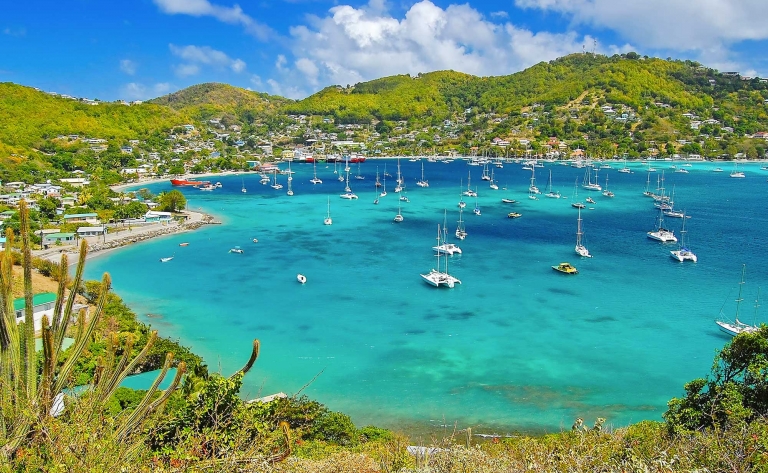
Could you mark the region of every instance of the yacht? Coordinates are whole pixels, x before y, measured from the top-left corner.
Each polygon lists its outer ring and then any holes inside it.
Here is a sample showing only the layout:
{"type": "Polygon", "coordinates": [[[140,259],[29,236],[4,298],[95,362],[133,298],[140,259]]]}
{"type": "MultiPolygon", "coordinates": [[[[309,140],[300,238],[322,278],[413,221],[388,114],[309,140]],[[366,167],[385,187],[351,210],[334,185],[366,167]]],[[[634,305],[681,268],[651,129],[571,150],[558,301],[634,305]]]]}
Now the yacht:
{"type": "Polygon", "coordinates": [[[580,213],[581,208],[578,212],[577,229],[577,238],[576,242],[575,251],[579,256],[584,257],[590,258],[592,257],[587,248],[583,244],[582,240],[583,234],[581,226],[582,219],[580,213]]]}
{"type": "Polygon", "coordinates": [[[561,273],[570,275],[574,275],[578,274],[578,270],[568,262],[563,262],[558,265],[552,267],[552,269],[561,273]]]}
{"type": "Polygon", "coordinates": [[[686,243],[686,239],[685,237],[687,232],[685,229],[685,222],[686,220],[684,212],[683,214],[683,222],[682,227],[680,233],[680,245],[678,250],[674,250],[670,251],[670,256],[674,259],[680,262],[689,261],[697,262],[697,256],[691,250],[687,248],[686,243]]]}
{"type": "Polygon", "coordinates": [[[582,185],[583,188],[590,190],[598,191],[602,191],[602,187],[597,183],[597,174],[598,170],[595,168],[595,175],[596,181],[594,182],[591,181],[591,172],[592,166],[586,168],[585,179],[582,185]]]}
{"type": "Polygon", "coordinates": [[[354,199],[358,199],[358,196],[355,194],[351,192],[347,192],[345,193],[340,195],[341,198],[350,200],[354,199]]]}
{"type": "MultiPolygon", "coordinates": [[[[440,271],[440,259],[441,253],[439,250],[436,255],[437,259],[437,269],[431,269],[429,273],[424,274],[420,274],[421,278],[427,283],[435,287],[445,286],[452,289],[456,284],[461,284],[461,281],[448,273],[448,260],[447,256],[444,256],[445,263],[445,267],[444,271],[440,271]]],[[[438,223],[437,239],[438,247],[441,245],[441,235],[440,226],[438,223]]]]}
{"type": "Polygon", "coordinates": [[[659,212],[656,229],[647,233],[648,238],[659,241],[665,243],[678,241],[673,231],[664,228],[663,215],[663,210],[660,209],[659,212]]]}
{"type": "MultiPolygon", "coordinates": [[[[732,322],[725,320],[722,310],[719,319],[716,323],[724,333],[734,336],[744,333],[752,333],[756,332],[760,329],[756,324],[752,325],[739,321],[739,314],[740,304],[743,300],[742,295],[742,288],[745,282],[745,266],[743,264],[741,280],[739,284],[739,289],[738,296],[736,300],[735,320],[732,322]]],[[[758,298],[755,303],[755,308],[757,313],[759,297],[758,293],[758,298]]]]}
{"type": "Polygon", "coordinates": [[[229,252],[234,253],[242,254],[244,253],[243,249],[239,246],[236,246],[229,250],[229,252]]]}
{"type": "Polygon", "coordinates": [[[333,221],[330,212],[330,197],[328,197],[327,211],[327,215],[325,219],[324,220],[324,225],[332,225],[333,221]]]}

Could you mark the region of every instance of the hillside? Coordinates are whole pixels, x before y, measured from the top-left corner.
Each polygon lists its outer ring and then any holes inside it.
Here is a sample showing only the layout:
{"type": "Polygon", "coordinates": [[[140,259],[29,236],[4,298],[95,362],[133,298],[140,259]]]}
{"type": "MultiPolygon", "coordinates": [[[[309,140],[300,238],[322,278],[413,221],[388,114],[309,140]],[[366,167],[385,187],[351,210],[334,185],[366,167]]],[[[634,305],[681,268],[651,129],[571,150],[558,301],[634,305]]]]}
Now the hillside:
{"type": "Polygon", "coordinates": [[[217,83],[203,83],[148,101],[155,104],[167,106],[177,110],[184,111],[201,120],[206,120],[212,117],[219,117],[223,114],[233,115],[237,120],[247,123],[253,122],[257,117],[265,117],[291,101],[282,97],[255,92],[225,84],[217,83]]]}

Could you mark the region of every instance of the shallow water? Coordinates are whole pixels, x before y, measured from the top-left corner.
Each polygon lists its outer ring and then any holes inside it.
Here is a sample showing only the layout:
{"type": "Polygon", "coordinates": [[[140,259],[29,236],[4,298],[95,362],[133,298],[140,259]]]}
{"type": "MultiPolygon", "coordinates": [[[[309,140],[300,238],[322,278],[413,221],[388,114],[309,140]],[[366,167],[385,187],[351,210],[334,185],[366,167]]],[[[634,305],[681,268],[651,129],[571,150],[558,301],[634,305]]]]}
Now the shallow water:
{"type": "MultiPolygon", "coordinates": [[[[349,181],[360,200],[339,199],[345,185],[334,178],[333,165],[318,164],[322,185],[311,185],[312,165],[294,164],[293,197],[259,184],[257,174],[221,177],[223,188],[210,193],[183,188],[191,207],[216,214],[225,224],[132,246],[90,261],[86,272],[89,279],[110,271],[116,290],[144,321],[203,355],[211,368],[229,375],[247,361],[253,337],[262,341],[261,357],[244,382],[243,397],[299,392],[350,415],[359,426],[371,423],[386,427],[454,425],[488,431],[567,429],[576,417],[606,417],[614,427],[645,419],[660,419],[669,398],[683,394],[683,383],[708,373],[714,353],[728,340],[713,322],[721,310],[732,316],[742,263],[748,264],[741,318],[752,323],[757,287],[766,284],[767,172],[754,165],[745,166],[745,180],[710,171],[716,165],[696,162],[686,175],[665,168],[665,187],[675,190],[676,207],[687,209],[690,248],[699,255],[699,263],[676,263],[668,255],[675,247],[647,239],[657,214],[650,199],[642,196],[647,174],[638,163],[631,175],[600,169],[600,184],[608,173],[613,199],[579,188],[579,196],[592,195],[597,203],[582,211],[585,241],[594,258],[582,259],[575,255],[576,211],[571,205],[575,181],[585,170],[555,165],[536,169],[538,185],[544,190],[550,168],[554,186],[568,199],[527,199],[530,173],[511,163],[493,171],[502,190],[492,191],[480,177],[482,169],[459,161],[450,164],[425,162],[426,190],[415,186],[422,165],[401,160],[410,203],[402,203],[403,224],[391,221],[399,209],[392,178],[387,178],[388,195],[373,206],[376,166],[383,174],[385,161],[362,163],[361,171],[367,179],[349,181]],[[446,209],[450,242],[457,222],[460,179],[466,186],[468,171],[483,215],[473,216],[474,199],[468,199],[464,217],[469,236],[460,244],[464,254],[451,257],[449,271],[463,281],[454,289],[434,289],[418,277],[436,264],[431,249],[446,209]],[[572,278],[554,272],[550,267],[562,261],[572,262],[581,272],[572,278]],[[323,226],[328,195],[334,225],[323,226]],[[518,205],[501,204],[502,196],[519,200],[518,205]],[[523,214],[518,220],[505,218],[512,209],[523,214]],[[297,272],[308,276],[306,285],[296,283],[297,272]],[[227,253],[236,244],[244,248],[245,254],[227,253]],[[158,258],[176,253],[173,261],[162,264],[158,258]]],[[[679,233],[681,219],[666,219],[667,226],[679,233]]],[[[149,186],[155,192],[170,188],[170,183],[149,186]]],[[[394,176],[397,163],[389,159],[386,169],[394,176]]],[[[660,171],[672,163],[656,163],[660,171]]]]}

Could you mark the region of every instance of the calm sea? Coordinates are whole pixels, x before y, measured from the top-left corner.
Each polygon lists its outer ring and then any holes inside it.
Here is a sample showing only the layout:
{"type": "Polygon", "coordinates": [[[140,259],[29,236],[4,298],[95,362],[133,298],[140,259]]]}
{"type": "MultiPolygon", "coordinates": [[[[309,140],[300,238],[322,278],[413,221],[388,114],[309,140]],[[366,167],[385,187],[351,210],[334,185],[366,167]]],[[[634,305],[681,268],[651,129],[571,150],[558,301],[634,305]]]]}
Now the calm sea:
{"type": "MultiPolygon", "coordinates": [[[[730,164],[721,174],[712,171],[716,164],[694,163],[687,174],[675,173],[668,162],[655,164],[659,172],[651,174],[651,189],[664,169],[666,190],[675,192],[675,207],[688,211],[689,246],[699,257],[698,264],[673,262],[668,253],[677,246],[648,240],[657,215],[650,199],[642,195],[648,175],[638,162],[630,175],[602,168],[597,176],[616,194],[612,199],[578,187],[579,200],[591,194],[596,202],[582,212],[586,245],[595,257],[581,260],[574,252],[578,212],[571,207],[576,180],[585,170],[552,164],[536,170],[537,183],[544,191],[551,169],[553,186],[567,198],[530,200],[527,193],[531,172],[514,163],[493,170],[501,190],[493,190],[480,178],[482,169],[463,162],[423,164],[429,188],[416,187],[422,164],[401,160],[409,203],[402,203],[403,223],[393,223],[399,203],[392,178],[387,178],[388,195],[374,206],[376,170],[396,175],[396,160],[365,162],[359,170],[366,180],[356,180],[357,165],[352,165],[350,185],[360,200],[341,200],[344,184],[336,180],[333,164],[316,166],[323,185],[311,185],[312,164],[294,164],[293,197],[286,196],[286,176],[279,176],[281,191],[260,184],[256,173],[219,178],[224,187],[213,192],[183,189],[190,207],[215,214],[224,224],[132,246],[90,261],[86,273],[93,280],[105,271],[111,273],[116,291],[152,326],[203,355],[212,370],[230,374],[246,363],[254,337],[262,341],[260,360],[246,378],[242,396],[252,398],[280,392],[302,393],[350,416],[359,425],[371,424],[414,431],[444,425],[472,426],[476,432],[551,431],[570,427],[574,419],[603,417],[618,427],[645,419],[660,420],[669,399],[683,394],[683,383],[708,374],[715,352],[730,339],[719,332],[714,322],[721,310],[733,316],[742,264],[748,265],[741,319],[755,321],[754,301],[760,286],[767,287],[768,172],[755,165],[745,165],[746,179],[729,178],[730,164]],[[466,188],[469,172],[482,216],[472,215],[475,199],[468,199],[464,218],[469,236],[460,244],[464,254],[451,257],[449,271],[463,281],[454,290],[427,286],[418,275],[436,264],[431,248],[446,211],[450,242],[456,226],[461,181],[466,188]],[[569,278],[550,269],[564,260],[576,265],[580,274],[569,278]],[[329,196],[333,226],[323,226],[329,196]],[[505,218],[513,210],[523,214],[518,220],[505,218]],[[296,281],[298,272],[309,278],[304,286],[296,281]],[[518,204],[501,204],[502,197],[519,200],[518,204]],[[173,255],[172,262],[160,263],[159,258],[173,255]],[[238,244],[244,254],[228,252],[238,244]]],[[[681,219],[667,219],[665,223],[679,234],[681,219]]],[[[171,188],[166,183],[149,186],[155,192],[171,188]]],[[[768,319],[757,310],[757,321],[768,319]]]]}

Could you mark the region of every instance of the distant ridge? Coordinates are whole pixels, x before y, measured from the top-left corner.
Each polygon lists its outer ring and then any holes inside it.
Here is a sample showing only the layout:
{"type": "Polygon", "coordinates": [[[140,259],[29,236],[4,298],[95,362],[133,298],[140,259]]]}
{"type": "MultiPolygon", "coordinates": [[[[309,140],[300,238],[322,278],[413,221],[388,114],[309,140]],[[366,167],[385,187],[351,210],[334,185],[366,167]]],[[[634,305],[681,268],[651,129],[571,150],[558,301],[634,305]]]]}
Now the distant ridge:
{"type": "Polygon", "coordinates": [[[273,112],[291,100],[285,98],[248,90],[221,83],[202,83],[147,101],[155,104],[167,106],[177,110],[183,110],[200,113],[204,119],[218,112],[226,112],[238,115],[246,110],[259,114],[273,112]]]}

